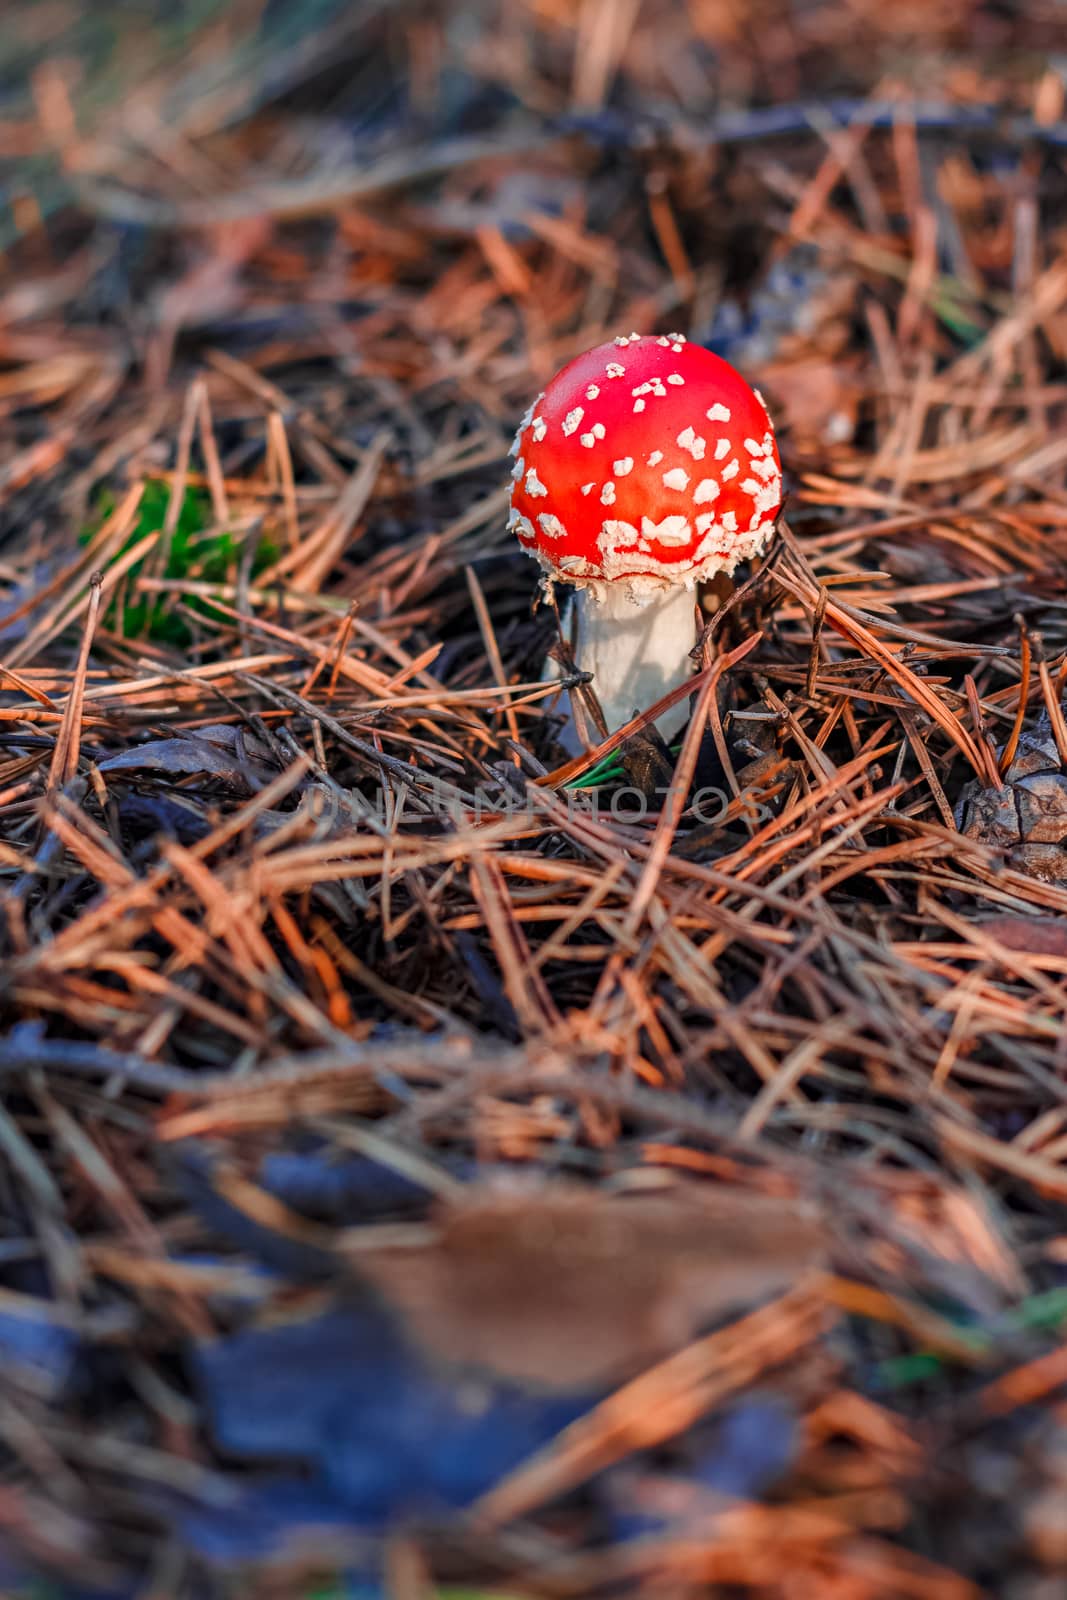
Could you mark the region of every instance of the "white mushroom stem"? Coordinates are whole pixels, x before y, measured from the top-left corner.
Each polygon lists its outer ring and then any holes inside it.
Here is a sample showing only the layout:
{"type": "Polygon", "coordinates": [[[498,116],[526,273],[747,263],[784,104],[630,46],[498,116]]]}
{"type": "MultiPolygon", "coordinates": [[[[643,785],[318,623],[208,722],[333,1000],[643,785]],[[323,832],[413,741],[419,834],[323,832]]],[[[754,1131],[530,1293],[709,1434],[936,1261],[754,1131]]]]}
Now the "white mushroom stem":
{"type": "MultiPolygon", "coordinates": [[[[645,710],[691,675],[693,668],[689,656],[696,640],[695,592],[681,585],[639,591],[623,579],[576,590],[564,617],[564,636],[572,640],[576,667],[592,674],[594,688],[610,733],[626,723],[636,712],[645,710]]],[[[660,734],[668,739],[685,724],[690,708],[685,698],[656,721],[660,734]]],[[[573,726],[566,729],[565,745],[576,751],[579,747],[573,726]]]]}

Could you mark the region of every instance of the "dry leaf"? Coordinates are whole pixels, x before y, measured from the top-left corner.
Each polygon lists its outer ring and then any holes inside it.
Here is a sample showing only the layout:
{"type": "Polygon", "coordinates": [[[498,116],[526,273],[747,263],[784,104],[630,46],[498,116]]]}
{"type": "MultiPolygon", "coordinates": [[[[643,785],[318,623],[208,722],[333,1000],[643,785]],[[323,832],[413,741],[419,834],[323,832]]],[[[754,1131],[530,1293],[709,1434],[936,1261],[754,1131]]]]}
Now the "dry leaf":
{"type": "Polygon", "coordinates": [[[761,1196],[746,1190],[678,1185],[655,1193],[616,1195],[567,1186],[521,1191],[480,1191],[440,1209],[430,1239],[360,1251],[349,1258],[358,1272],[372,1282],[426,1354],[443,1361],[491,1371],[523,1382],[567,1389],[609,1382],[665,1356],[733,1307],[748,1305],[789,1287],[821,1261],[823,1228],[797,1201],[761,1196]]]}

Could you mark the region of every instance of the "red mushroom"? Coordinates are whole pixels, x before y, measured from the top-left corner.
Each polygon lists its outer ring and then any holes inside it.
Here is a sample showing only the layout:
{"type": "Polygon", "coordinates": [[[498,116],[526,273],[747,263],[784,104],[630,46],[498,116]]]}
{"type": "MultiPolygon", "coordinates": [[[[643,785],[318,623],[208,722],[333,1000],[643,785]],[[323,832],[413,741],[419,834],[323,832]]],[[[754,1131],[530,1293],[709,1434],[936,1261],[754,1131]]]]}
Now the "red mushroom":
{"type": "MultiPolygon", "coordinates": [[[[773,429],[763,400],[727,362],[676,334],[658,337],[632,334],[589,350],[561,370],[530,408],[516,436],[510,521],[522,546],[544,567],[546,583],[558,578],[574,586],[575,658],[579,668],[589,672],[610,730],[686,679],[695,637],[694,584],[761,552],[772,534],[781,505],[781,471],[773,429]]],[[[659,726],[667,734],[685,720],[685,703],[659,726]]]]}

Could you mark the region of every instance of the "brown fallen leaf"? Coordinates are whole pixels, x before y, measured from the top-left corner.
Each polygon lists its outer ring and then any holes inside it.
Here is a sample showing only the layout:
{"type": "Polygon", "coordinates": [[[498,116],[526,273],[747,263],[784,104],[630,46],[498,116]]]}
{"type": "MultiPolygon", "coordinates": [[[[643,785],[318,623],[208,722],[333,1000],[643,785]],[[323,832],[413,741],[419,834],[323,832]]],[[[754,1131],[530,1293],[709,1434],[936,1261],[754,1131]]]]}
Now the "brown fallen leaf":
{"type": "Polygon", "coordinates": [[[758,1195],[748,1190],[680,1184],[655,1192],[613,1194],[566,1185],[526,1190],[480,1190],[440,1206],[429,1231],[407,1243],[386,1239],[378,1249],[364,1237],[345,1254],[356,1272],[374,1286],[429,1358],[486,1371],[534,1385],[565,1390],[612,1382],[670,1354],[732,1308],[747,1306],[787,1289],[821,1264],[826,1240],[820,1221],[796,1200],[758,1195]]]}
{"type": "Polygon", "coordinates": [[[841,444],[852,439],[855,430],[861,393],[853,363],[816,354],[773,364],[761,369],[760,382],[765,385],[768,397],[772,396],[779,415],[802,453],[816,452],[827,445],[841,444]]]}
{"type": "Polygon", "coordinates": [[[1006,949],[1023,953],[1042,956],[1067,957],[1067,917],[1042,917],[1008,913],[1004,913],[983,918],[980,927],[1006,949]]]}

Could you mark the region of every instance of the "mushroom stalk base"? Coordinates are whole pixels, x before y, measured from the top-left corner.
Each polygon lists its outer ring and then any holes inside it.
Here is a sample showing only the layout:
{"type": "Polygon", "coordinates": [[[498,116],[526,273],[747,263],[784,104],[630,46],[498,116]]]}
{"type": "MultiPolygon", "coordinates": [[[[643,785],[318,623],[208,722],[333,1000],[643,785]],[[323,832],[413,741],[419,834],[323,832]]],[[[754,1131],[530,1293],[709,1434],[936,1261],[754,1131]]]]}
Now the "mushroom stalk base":
{"type": "MultiPolygon", "coordinates": [[[[626,582],[609,582],[597,587],[576,590],[568,606],[564,622],[564,634],[572,638],[576,666],[593,675],[593,685],[609,730],[614,731],[691,676],[693,666],[688,656],[696,641],[695,590],[682,587],[634,595],[626,582]]],[[[688,721],[689,703],[684,699],[656,722],[662,737],[670,738],[688,721]]],[[[580,748],[573,725],[566,730],[565,745],[576,751],[580,748]]]]}

